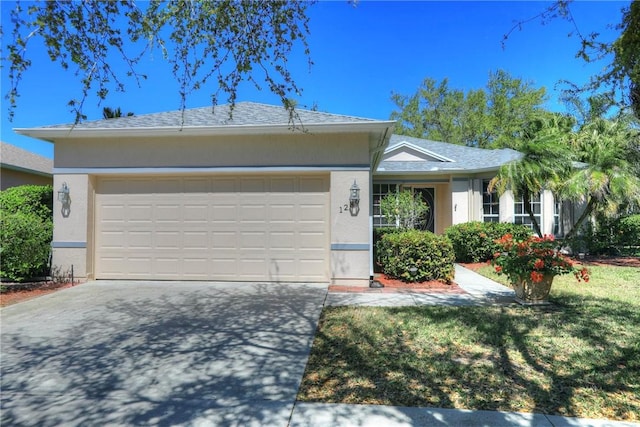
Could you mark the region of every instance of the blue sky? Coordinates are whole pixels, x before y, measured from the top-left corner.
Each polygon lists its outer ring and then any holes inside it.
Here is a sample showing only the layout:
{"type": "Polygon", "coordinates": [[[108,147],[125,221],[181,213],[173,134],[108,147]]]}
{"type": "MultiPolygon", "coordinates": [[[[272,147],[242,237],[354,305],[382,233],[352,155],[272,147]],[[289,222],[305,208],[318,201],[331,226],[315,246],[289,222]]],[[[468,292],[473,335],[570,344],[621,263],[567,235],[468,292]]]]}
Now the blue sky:
{"type": "MultiPolygon", "coordinates": [[[[605,63],[587,65],[574,57],[579,45],[579,38],[567,36],[573,29],[568,22],[558,19],[543,25],[533,21],[511,35],[503,50],[501,39],[517,21],[526,19],[542,11],[549,2],[478,2],[474,1],[428,2],[383,2],[362,0],[354,7],[342,1],[318,3],[310,9],[310,35],[308,40],[314,65],[310,68],[302,55],[292,55],[290,64],[295,79],[304,90],[299,102],[310,107],[315,104],[321,111],[387,120],[395,107],[391,100],[391,93],[413,94],[425,78],[448,79],[450,87],[466,90],[484,87],[490,71],[504,69],[513,76],[529,80],[537,87],[545,86],[549,94],[548,109],[562,111],[564,107],[557,102],[556,82],[565,79],[580,84],[602,68],[605,63]]],[[[33,66],[20,84],[21,95],[13,122],[8,122],[7,103],[4,97],[8,84],[6,69],[2,67],[2,140],[48,157],[54,156],[51,144],[15,134],[11,129],[72,122],[74,117],[66,105],[69,99],[80,96],[80,85],[73,71],[65,71],[50,62],[41,46],[32,45],[33,66]]],[[[97,97],[86,101],[84,111],[89,120],[101,118],[103,106],[118,107],[139,114],[176,110],[180,105],[177,88],[168,66],[157,53],[142,64],[141,70],[150,76],[139,89],[133,80],[127,80],[127,92],[115,93],[99,107],[97,97]]],[[[617,34],[611,27],[620,22],[622,8],[630,2],[606,1],[576,1],[570,9],[582,33],[601,32],[605,40],[615,39],[617,34]]],[[[259,91],[249,84],[241,87],[237,100],[279,104],[278,99],[266,90],[259,91]]],[[[205,88],[187,99],[187,108],[210,105],[210,91],[205,88]]],[[[10,2],[1,2],[4,37],[8,40],[10,2]]]]}

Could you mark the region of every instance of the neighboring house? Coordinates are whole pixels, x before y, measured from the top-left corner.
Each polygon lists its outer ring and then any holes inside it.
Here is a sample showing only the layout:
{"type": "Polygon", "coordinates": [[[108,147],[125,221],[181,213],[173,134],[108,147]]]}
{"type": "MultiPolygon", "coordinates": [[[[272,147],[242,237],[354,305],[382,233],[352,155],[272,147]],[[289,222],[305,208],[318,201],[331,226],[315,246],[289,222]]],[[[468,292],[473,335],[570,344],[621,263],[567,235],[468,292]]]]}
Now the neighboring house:
{"type": "MultiPolygon", "coordinates": [[[[53,266],[67,271],[73,265],[76,277],[103,279],[325,282],[348,285],[367,285],[373,274],[372,227],[386,225],[379,211],[379,199],[387,193],[404,187],[420,192],[431,205],[429,229],[441,234],[448,225],[473,220],[527,222],[519,210],[522,206],[506,194],[498,200],[485,192],[487,182],[504,163],[517,159],[520,153],[510,150],[485,150],[392,135],[395,123],[298,109],[294,122],[283,107],[246,102],[237,103],[230,118],[228,106],[211,107],[36,128],[15,129],[19,133],[55,143],[54,192],[68,188],[71,202],[63,206],[59,197],[54,202],[53,266]],[[359,188],[359,204],[350,201],[353,185],[359,188]]],[[[539,208],[545,229],[553,228],[553,202],[549,208],[544,193],[539,208]]]]}
{"type": "MultiPolygon", "coordinates": [[[[393,135],[378,167],[373,173],[373,218],[374,226],[393,226],[380,213],[380,199],[390,192],[407,189],[420,193],[429,206],[426,229],[440,234],[451,225],[470,221],[503,222],[530,224],[530,218],[525,211],[522,198],[515,199],[509,191],[499,197],[495,192],[489,193],[487,189],[489,182],[496,174],[501,165],[521,158],[520,152],[509,149],[483,149],[426,140],[399,135],[393,135]]],[[[545,191],[533,199],[532,205],[539,224],[545,234],[559,234],[559,207],[550,191],[545,191]]]]}
{"type": "Polygon", "coordinates": [[[4,142],[0,142],[0,189],[4,190],[8,188],[23,185],[51,185],[53,181],[53,160],[46,158],[4,142]]]}

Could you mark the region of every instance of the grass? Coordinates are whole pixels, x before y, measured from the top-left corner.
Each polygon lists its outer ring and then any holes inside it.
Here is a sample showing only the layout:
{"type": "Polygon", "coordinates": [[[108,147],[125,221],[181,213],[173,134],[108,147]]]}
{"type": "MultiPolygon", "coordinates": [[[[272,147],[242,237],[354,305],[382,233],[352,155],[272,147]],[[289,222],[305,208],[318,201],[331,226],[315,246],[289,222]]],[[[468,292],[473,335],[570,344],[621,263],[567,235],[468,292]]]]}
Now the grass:
{"type": "Polygon", "coordinates": [[[329,307],[323,312],[298,399],[309,401],[398,405],[531,412],[569,416],[640,421],[640,269],[627,267],[592,267],[592,281],[578,284],[572,277],[557,277],[552,288],[553,305],[545,308],[530,308],[517,306],[489,307],[329,307]]]}

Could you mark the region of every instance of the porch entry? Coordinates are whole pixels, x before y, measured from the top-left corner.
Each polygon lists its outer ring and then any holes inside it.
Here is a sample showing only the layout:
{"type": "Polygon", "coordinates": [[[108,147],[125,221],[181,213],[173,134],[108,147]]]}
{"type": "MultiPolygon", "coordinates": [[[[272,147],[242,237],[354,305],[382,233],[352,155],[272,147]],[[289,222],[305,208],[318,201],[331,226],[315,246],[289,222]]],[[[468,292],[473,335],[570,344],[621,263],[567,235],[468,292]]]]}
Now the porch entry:
{"type": "Polygon", "coordinates": [[[426,231],[435,232],[435,188],[431,187],[403,186],[404,189],[410,189],[415,194],[419,194],[422,199],[428,207],[428,209],[424,217],[424,221],[421,221],[419,228],[426,231]]]}

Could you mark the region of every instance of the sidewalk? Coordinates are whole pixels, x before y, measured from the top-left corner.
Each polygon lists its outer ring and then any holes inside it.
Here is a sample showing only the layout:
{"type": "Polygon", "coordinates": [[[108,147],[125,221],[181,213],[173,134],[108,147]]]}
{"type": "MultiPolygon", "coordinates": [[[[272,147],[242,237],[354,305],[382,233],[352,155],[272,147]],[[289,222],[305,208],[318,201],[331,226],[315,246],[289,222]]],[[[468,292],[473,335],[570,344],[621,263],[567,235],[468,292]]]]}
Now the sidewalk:
{"type": "Polygon", "coordinates": [[[638,423],[576,418],[530,413],[525,413],[490,411],[478,411],[431,408],[405,407],[398,407],[378,405],[360,405],[311,403],[297,402],[288,427],[423,427],[429,426],[474,427],[639,427],[638,423]]]}
{"type": "MultiPolygon", "coordinates": [[[[451,409],[388,406],[312,403],[296,402],[289,426],[294,427],[310,426],[319,427],[337,426],[342,427],[395,427],[438,426],[467,427],[640,427],[640,423],[576,418],[530,413],[461,410],[451,409]]],[[[406,306],[429,305],[466,306],[513,304],[514,294],[513,290],[468,269],[456,264],[454,281],[464,290],[463,294],[413,292],[409,289],[394,293],[348,292],[329,291],[324,306],[406,306]]]]}

